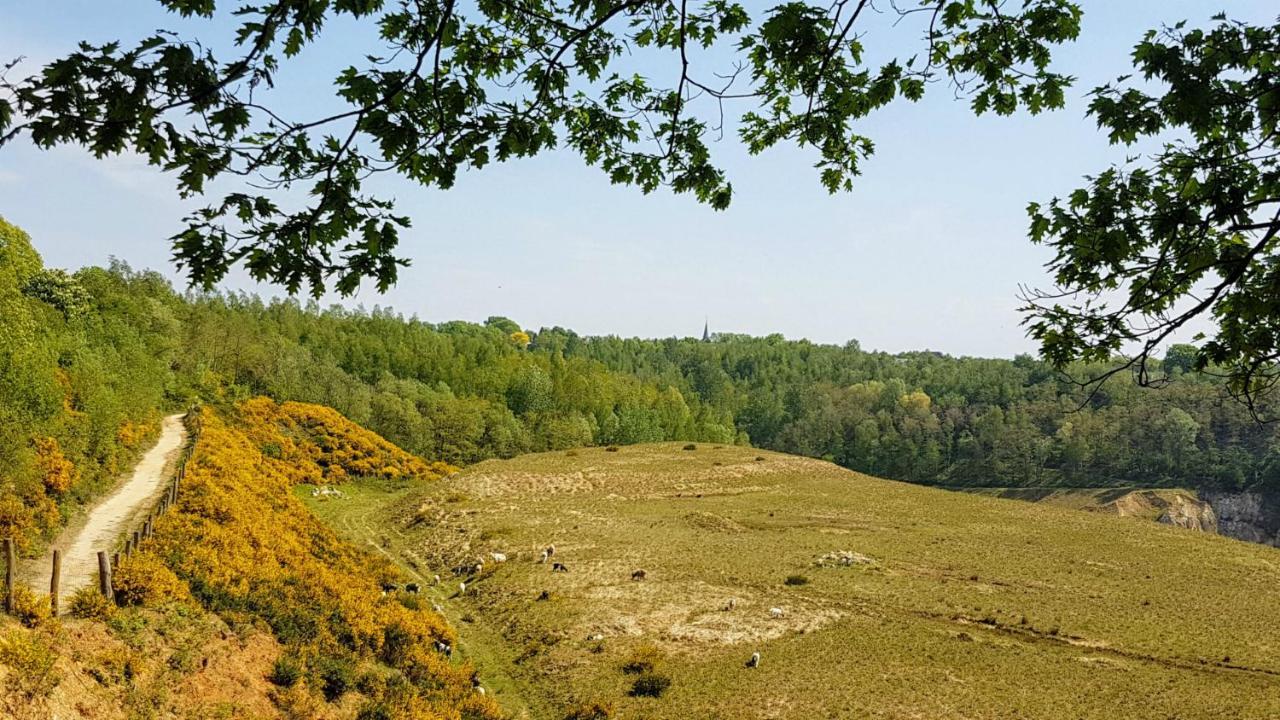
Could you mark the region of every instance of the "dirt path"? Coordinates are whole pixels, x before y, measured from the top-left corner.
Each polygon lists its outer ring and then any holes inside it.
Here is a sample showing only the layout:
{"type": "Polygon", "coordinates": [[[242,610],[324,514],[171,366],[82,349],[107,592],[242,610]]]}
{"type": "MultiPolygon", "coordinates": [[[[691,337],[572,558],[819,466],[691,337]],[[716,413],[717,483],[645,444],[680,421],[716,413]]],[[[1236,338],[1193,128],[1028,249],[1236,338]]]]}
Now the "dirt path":
{"type": "MultiPolygon", "coordinates": [[[[51,545],[63,551],[61,593],[68,596],[78,589],[93,582],[97,571],[96,553],[101,550],[110,550],[121,534],[136,527],[162,492],[170,475],[171,464],[185,441],[187,433],[180,414],[164,418],[157,444],[144,455],[129,478],[69,525],[51,545]]],[[[47,555],[38,561],[29,561],[23,575],[33,587],[42,592],[48,592],[49,559],[47,555]]]]}

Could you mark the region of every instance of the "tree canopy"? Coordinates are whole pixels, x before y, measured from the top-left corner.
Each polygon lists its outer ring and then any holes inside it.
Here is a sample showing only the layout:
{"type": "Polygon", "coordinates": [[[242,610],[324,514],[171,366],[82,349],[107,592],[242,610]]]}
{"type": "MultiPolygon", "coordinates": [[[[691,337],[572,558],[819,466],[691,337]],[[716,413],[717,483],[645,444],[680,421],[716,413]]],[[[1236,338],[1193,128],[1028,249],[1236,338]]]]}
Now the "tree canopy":
{"type": "Polygon", "coordinates": [[[1163,383],[1167,377],[1151,359],[1196,317],[1209,317],[1215,330],[1196,334],[1194,368],[1226,374],[1228,388],[1261,417],[1272,415],[1265,398],[1280,376],[1280,255],[1277,251],[1280,212],[1280,25],[1252,26],[1218,17],[1210,29],[1189,29],[1182,25],[1148,33],[1133,51],[1134,65],[1141,79],[1126,76],[1093,91],[1089,112],[1114,143],[1132,146],[1142,142],[1158,142],[1161,148],[1150,156],[1102,171],[1064,199],[1029,206],[1032,239],[1057,251],[1050,265],[1058,288],[1027,293],[1030,334],[1040,341],[1045,357],[1060,366],[1079,358],[1105,361],[1124,353],[1127,360],[1093,381],[1132,368],[1141,384],[1163,383]]]}
{"type": "Polygon", "coordinates": [[[0,82],[0,144],[25,136],[41,147],[75,143],[103,156],[132,150],[176,176],[179,194],[201,196],[216,179],[236,180],[232,189],[186,219],[186,229],[173,238],[175,258],[195,284],[209,288],[240,262],[257,278],[319,295],[329,285],[348,295],[369,277],[383,290],[397,280],[399,234],[410,220],[364,186],[372,175],[392,172],[428,187],[449,188],[459,172],[566,146],[617,182],[649,192],[663,185],[720,209],[731,203],[732,185],[712,153],[712,140],[732,130],[753,154],[785,141],[815,150],[820,183],[831,192],[847,187],[874,145],[853,123],[900,97],[917,101],[934,82],[948,85],[981,113],[1060,107],[1070,78],[1050,69],[1051,47],[1077,37],[1081,11],[1068,0],[1024,0],[1018,4],[977,0],[932,0],[907,7],[876,8],[869,0],[785,2],[753,16],[742,3],[720,0],[278,0],[270,1],[158,0],[171,12],[208,18],[231,12],[239,25],[232,57],[221,56],[197,39],[159,31],[134,45],[86,43],[32,75],[0,82]],[[306,118],[272,101],[270,90],[280,69],[344,17],[376,33],[379,53],[353,55],[334,81],[340,109],[306,118]],[[290,189],[309,193],[300,204],[290,189]]]}
{"type": "MultiPolygon", "coordinates": [[[[194,285],[210,288],[236,264],[295,293],[354,292],[366,278],[385,290],[406,262],[398,246],[409,220],[366,182],[388,172],[428,187],[448,189],[461,172],[566,147],[617,182],[649,192],[664,186],[720,209],[732,202],[733,188],[714,151],[727,132],[754,154],[785,142],[812,150],[820,184],[831,192],[849,188],[875,143],[857,130],[856,122],[899,98],[914,101],[938,85],[967,99],[976,114],[1059,109],[1072,79],[1051,63],[1054,48],[1079,36],[1081,9],[1069,0],[918,0],[877,5],[868,0],[790,1],[756,12],[729,0],[235,0],[158,0],[168,11],[195,18],[235,17],[236,47],[213,49],[196,39],[159,31],[134,44],[85,44],[30,75],[0,74],[0,147],[23,137],[42,147],[77,143],[100,156],[133,151],[175,176],[181,196],[213,196],[172,239],[176,261],[194,285]],[[334,82],[336,108],[305,117],[277,102],[271,92],[282,65],[317,43],[338,19],[368,30],[379,51],[353,54],[334,82]]],[[[1246,24],[1218,16],[1208,28],[1171,27],[1148,31],[1133,51],[1133,73],[1092,91],[1089,113],[1113,142],[1146,154],[1097,173],[1064,198],[1030,204],[1030,238],[1056,251],[1050,267],[1056,287],[1024,292],[1028,329],[1053,365],[1125,359],[1091,383],[1131,369],[1142,385],[1167,381],[1156,355],[1201,318],[1214,328],[1193,338],[1195,369],[1226,374],[1226,387],[1260,416],[1269,415],[1263,399],[1280,379],[1280,261],[1275,250],[1280,224],[1280,136],[1280,24],[1246,24]]]]}

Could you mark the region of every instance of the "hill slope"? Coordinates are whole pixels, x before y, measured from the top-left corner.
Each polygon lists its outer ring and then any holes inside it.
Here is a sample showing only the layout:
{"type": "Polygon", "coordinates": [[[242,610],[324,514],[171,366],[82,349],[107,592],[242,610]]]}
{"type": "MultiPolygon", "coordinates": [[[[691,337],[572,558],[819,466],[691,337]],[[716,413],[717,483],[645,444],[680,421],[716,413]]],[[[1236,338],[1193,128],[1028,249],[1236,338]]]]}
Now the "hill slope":
{"type": "Polygon", "coordinates": [[[478,464],[423,491],[367,487],[341,499],[310,503],[330,523],[417,568],[421,577],[441,572],[446,581],[433,592],[459,624],[463,646],[508,707],[553,719],[590,700],[615,705],[615,718],[1015,717],[1026,718],[1260,718],[1280,716],[1280,555],[1276,550],[1134,519],[950,492],[871,478],[818,461],[742,448],[661,444],[540,454],[478,464]],[[660,699],[628,696],[635,678],[619,669],[638,653],[655,661],[673,683],[660,699]],[[493,551],[511,559],[487,565],[461,596],[445,568],[487,557],[493,551]],[[550,543],[569,572],[557,573],[535,558],[550,543]],[[845,550],[853,564],[817,562],[845,550]],[[763,655],[759,669],[742,666],[755,650],[763,655]],[[808,582],[786,585],[793,574],[808,582]],[[642,567],[645,580],[630,579],[642,567]]]}

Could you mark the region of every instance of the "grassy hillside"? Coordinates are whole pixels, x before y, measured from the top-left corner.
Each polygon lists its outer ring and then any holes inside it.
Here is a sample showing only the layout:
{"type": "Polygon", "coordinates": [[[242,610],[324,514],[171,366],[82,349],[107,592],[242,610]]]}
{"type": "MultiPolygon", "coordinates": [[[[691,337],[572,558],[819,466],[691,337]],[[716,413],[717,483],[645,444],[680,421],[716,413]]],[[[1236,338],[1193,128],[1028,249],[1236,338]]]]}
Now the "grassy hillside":
{"type": "Polygon", "coordinates": [[[342,533],[376,546],[419,577],[445,576],[432,595],[458,624],[462,647],[507,709],[536,718],[559,718],[589,702],[612,707],[617,718],[1271,718],[1280,715],[1280,552],[1178,528],[1065,508],[942,491],[867,477],[818,461],[730,446],[661,444],[548,453],[479,464],[421,491],[386,482],[355,489],[345,498],[307,501],[342,533]],[[650,661],[672,684],[659,698],[629,696],[637,676],[621,669],[637,661],[650,661]],[[447,569],[497,551],[512,559],[485,567],[461,597],[447,569]],[[551,542],[570,572],[556,573],[535,558],[551,542]],[[824,555],[841,551],[858,554],[851,566],[816,564],[824,555]],[[760,668],[743,667],[755,650],[763,655],[760,668]],[[646,580],[630,579],[642,567],[646,580]]]}

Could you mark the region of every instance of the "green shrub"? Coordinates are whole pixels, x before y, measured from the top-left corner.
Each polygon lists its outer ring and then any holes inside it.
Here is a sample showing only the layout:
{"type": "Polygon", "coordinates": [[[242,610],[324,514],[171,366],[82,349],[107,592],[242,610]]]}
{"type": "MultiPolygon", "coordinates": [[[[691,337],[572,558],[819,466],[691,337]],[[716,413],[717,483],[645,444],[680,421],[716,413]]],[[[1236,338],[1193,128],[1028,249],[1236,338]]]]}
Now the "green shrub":
{"type": "Polygon", "coordinates": [[[362,707],[356,716],[356,720],[394,720],[398,717],[391,706],[386,701],[378,700],[369,700],[362,707]]]}
{"type": "Polygon", "coordinates": [[[302,666],[293,655],[283,654],[276,659],[269,679],[273,684],[283,687],[293,687],[302,676],[302,666]]]}
{"type": "Polygon", "coordinates": [[[572,710],[565,716],[564,720],[609,720],[613,717],[614,709],[614,705],[607,703],[593,702],[583,704],[572,710]]]}
{"type": "Polygon", "coordinates": [[[659,665],[662,659],[661,652],[657,647],[647,644],[636,647],[624,662],[621,668],[625,674],[640,674],[653,672],[659,665]]]}
{"type": "Polygon", "coordinates": [[[794,574],[786,577],[783,584],[790,586],[799,586],[807,584],[809,580],[805,575],[794,574]]]}
{"type": "Polygon", "coordinates": [[[326,700],[330,702],[337,702],[354,684],[356,678],[354,664],[349,659],[332,656],[323,656],[317,662],[315,668],[321,690],[326,700]]]}
{"type": "Polygon", "coordinates": [[[634,682],[629,694],[634,697],[649,697],[658,698],[671,686],[671,680],[668,676],[654,672],[644,672],[639,675],[634,682]]]}

